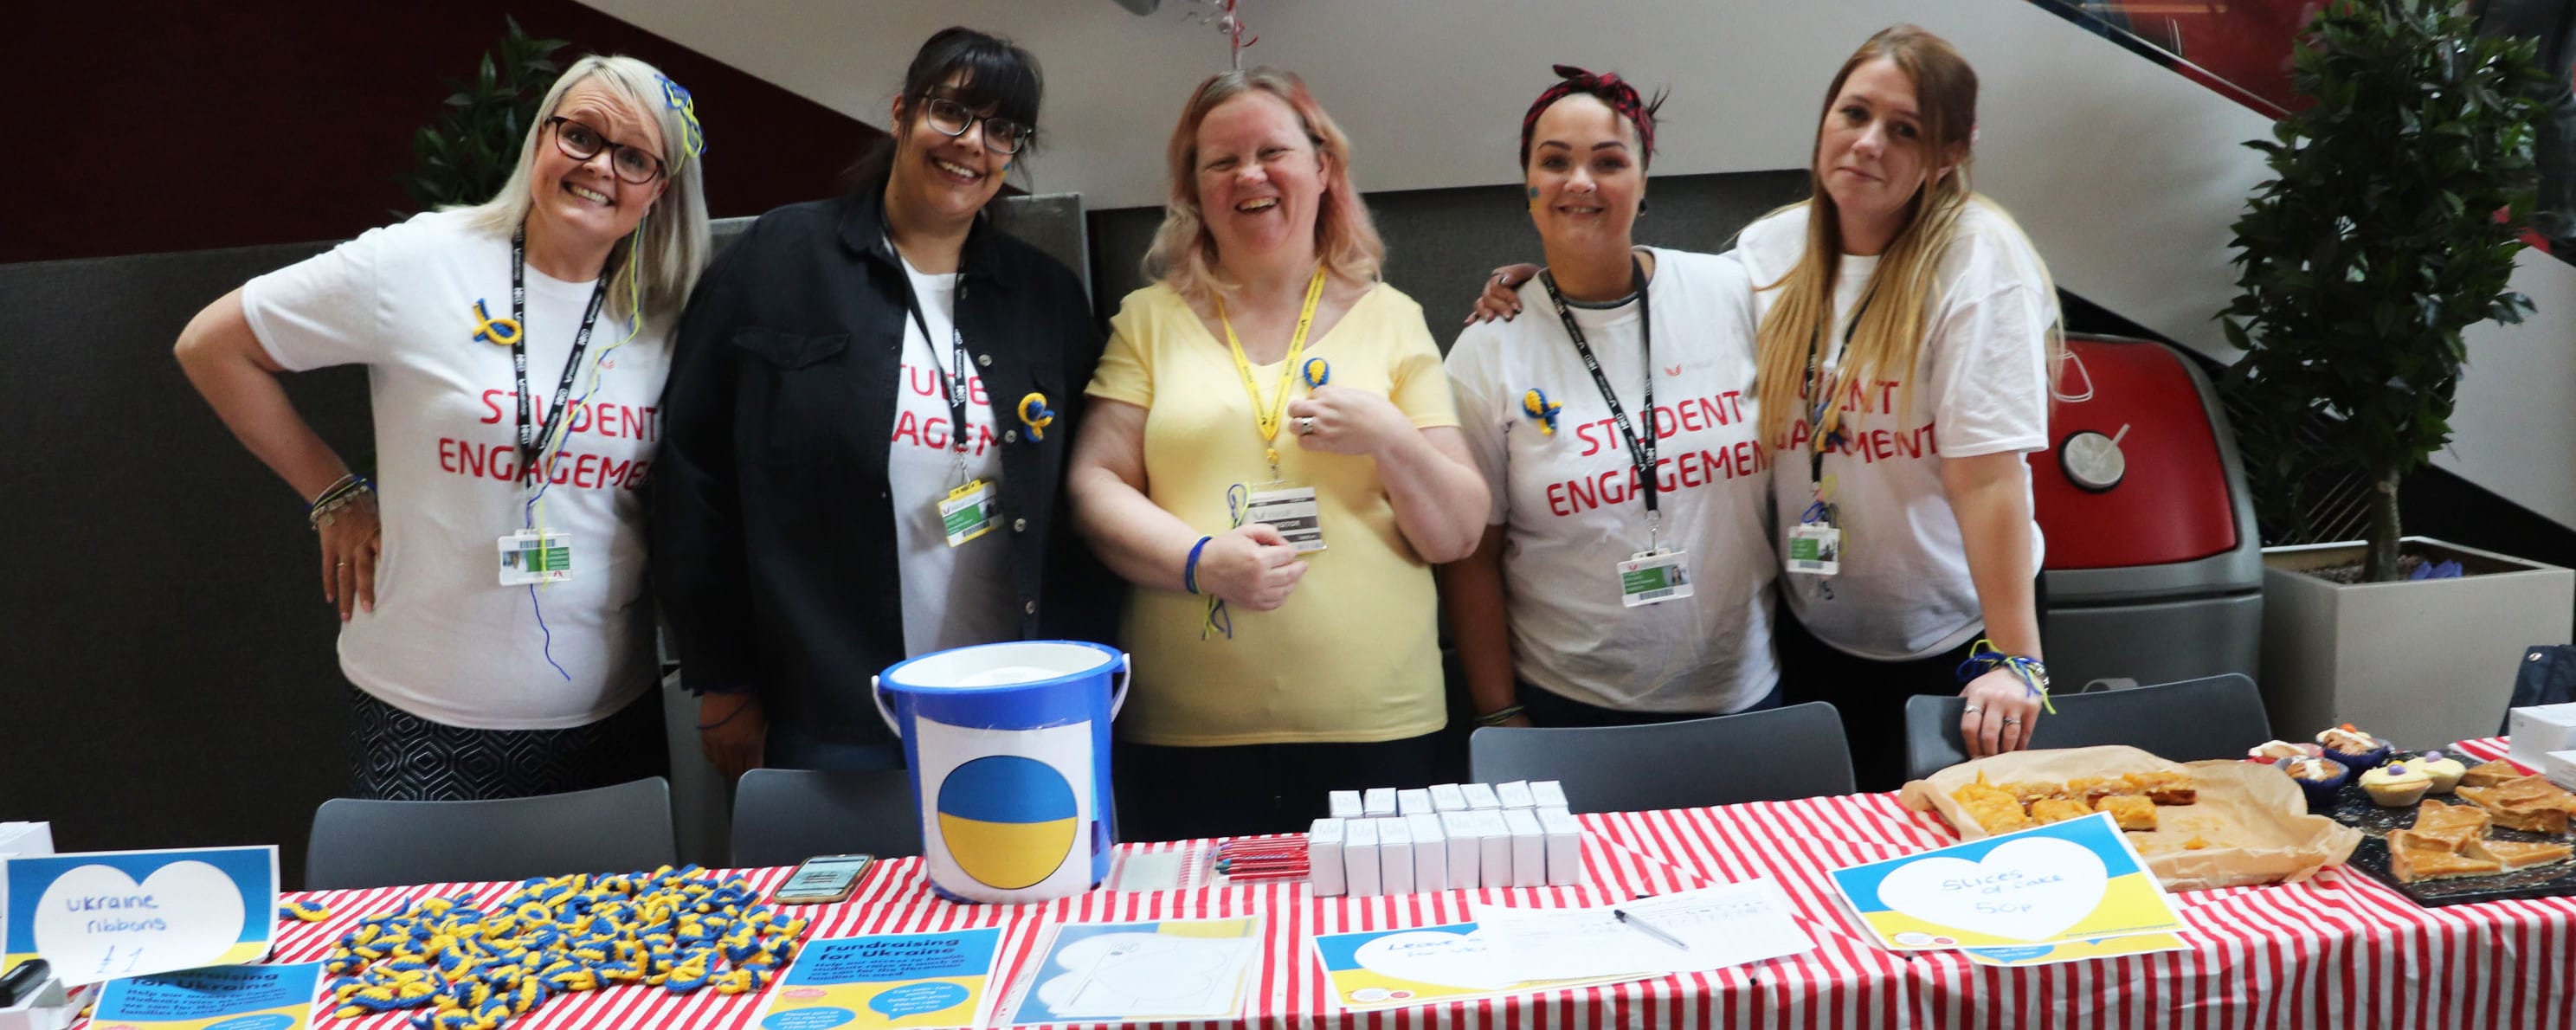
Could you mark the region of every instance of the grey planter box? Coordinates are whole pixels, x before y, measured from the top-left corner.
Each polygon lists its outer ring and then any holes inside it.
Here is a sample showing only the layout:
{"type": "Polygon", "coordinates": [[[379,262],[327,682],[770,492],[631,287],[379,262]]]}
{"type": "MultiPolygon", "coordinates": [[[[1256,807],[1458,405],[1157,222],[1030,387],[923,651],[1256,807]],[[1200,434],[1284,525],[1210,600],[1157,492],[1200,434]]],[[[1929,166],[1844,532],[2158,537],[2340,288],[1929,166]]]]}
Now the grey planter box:
{"type": "Polygon", "coordinates": [[[2504,717],[2520,658],[2528,646],[2568,642],[2576,607],[2576,571],[2419,537],[2406,537],[2410,552],[2460,561],[2470,574],[2463,578],[2343,585],[2306,572],[2361,560],[2365,545],[2356,541],[2265,549],[2261,688],[2276,736],[2303,741],[2324,728],[2346,721],[2407,748],[2447,747],[2455,741],[2495,735],[2504,717]]]}

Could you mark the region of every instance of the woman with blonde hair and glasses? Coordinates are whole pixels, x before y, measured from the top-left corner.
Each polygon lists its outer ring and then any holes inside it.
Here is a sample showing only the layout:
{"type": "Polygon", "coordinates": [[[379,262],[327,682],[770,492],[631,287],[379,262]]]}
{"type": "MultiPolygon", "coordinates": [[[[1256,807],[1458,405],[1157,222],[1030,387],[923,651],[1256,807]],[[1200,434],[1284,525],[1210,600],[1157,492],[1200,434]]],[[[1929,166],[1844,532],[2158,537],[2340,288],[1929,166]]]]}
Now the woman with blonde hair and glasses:
{"type": "Polygon", "coordinates": [[[703,140],[689,93],[640,60],[587,56],[567,69],[543,101],[509,182],[486,204],[419,215],[248,283],[205,308],[181,334],[175,353],[189,379],[247,448],[302,496],[320,545],[323,594],[343,621],[338,650],[351,690],[355,792],[364,797],[419,800],[476,799],[563,792],[653,775],[666,769],[649,602],[644,596],[643,496],[673,322],[707,258],[709,236],[701,183],[703,140]],[[375,482],[358,474],[296,413],[278,374],[344,364],[366,365],[373,401],[375,482]]]}
{"type": "Polygon", "coordinates": [[[1463,558],[1478,541],[1488,497],[1460,436],[1442,363],[1416,303],[1377,279],[1384,249],[1350,178],[1351,146],[1297,77],[1271,68],[1216,74],[1195,90],[1169,143],[1170,202],[1145,266],[1155,283],[1126,297],[1088,395],[1095,401],[1069,478],[1078,523],[1108,565],[1135,585],[1123,626],[1137,671],[1119,728],[1120,832],[1129,839],[1172,839],[1292,829],[1322,812],[1328,789],[1426,783],[1441,777],[1437,737],[1446,720],[1430,564],[1463,558]]]}

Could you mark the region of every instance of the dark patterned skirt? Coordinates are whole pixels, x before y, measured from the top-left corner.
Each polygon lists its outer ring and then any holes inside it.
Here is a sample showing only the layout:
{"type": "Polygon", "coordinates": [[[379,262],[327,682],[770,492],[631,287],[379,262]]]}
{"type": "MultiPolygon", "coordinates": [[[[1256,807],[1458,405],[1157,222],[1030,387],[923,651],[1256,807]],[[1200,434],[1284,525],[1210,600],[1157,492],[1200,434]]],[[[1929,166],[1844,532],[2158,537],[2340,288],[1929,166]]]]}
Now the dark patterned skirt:
{"type": "Polygon", "coordinates": [[[469,729],[437,723],[399,709],[351,686],[353,797],[390,800],[471,800],[522,797],[595,788],[668,773],[668,753],[660,688],[651,689],[611,717],[585,726],[551,730],[503,731],[469,729]]]}

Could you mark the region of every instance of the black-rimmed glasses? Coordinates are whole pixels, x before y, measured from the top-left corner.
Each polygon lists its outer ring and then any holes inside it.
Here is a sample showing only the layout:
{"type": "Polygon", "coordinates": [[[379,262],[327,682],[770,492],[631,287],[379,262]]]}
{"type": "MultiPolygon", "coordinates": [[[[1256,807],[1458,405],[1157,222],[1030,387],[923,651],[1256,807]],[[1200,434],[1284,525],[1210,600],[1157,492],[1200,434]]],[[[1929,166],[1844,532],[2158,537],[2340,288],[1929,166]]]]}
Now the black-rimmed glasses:
{"type": "Polygon", "coordinates": [[[936,130],[951,137],[961,137],[979,121],[984,124],[983,142],[987,149],[1000,154],[1016,154],[1025,148],[1034,131],[1030,127],[1009,119],[979,115],[952,98],[925,95],[923,99],[923,111],[927,122],[936,130]]]}
{"type": "Polygon", "coordinates": [[[563,116],[553,116],[546,123],[553,131],[557,147],[562,154],[578,162],[588,162],[604,150],[612,151],[610,164],[615,176],[625,182],[638,185],[648,184],[664,174],[665,166],[658,156],[645,149],[609,140],[599,131],[582,122],[563,116]]]}

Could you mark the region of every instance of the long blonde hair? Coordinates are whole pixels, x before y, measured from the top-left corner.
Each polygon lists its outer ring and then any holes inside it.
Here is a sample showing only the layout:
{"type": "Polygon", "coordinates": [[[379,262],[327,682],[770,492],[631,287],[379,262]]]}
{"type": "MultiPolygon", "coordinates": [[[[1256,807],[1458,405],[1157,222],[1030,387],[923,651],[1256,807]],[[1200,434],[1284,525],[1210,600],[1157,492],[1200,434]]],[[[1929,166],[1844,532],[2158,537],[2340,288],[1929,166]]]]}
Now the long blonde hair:
{"type": "Polygon", "coordinates": [[[634,109],[657,123],[668,184],[643,221],[640,235],[618,243],[601,275],[612,284],[611,305],[614,313],[659,323],[676,318],[711,255],[711,234],[703,192],[703,158],[691,144],[698,139],[688,96],[650,64],[630,57],[587,55],[561,74],[542,102],[526,134],[515,170],[500,191],[486,203],[460,208],[478,228],[504,235],[519,231],[533,207],[534,167],[548,122],[574,84],[593,78],[634,109]]]}
{"type": "Polygon", "coordinates": [[[1196,304],[1220,292],[1231,292],[1238,285],[1219,271],[1215,239],[1206,227],[1197,190],[1197,131],[1210,112],[1230,99],[1259,90],[1283,100],[1298,117],[1300,125],[1323,161],[1325,189],[1316,218],[1315,243],[1318,258],[1337,278],[1362,283],[1376,280],[1384,260],[1385,246],[1350,179],[1350,142],[1295,74],[1274,67],[1221,72],[1202,82],[1188,101],[1167,147],[1169,190],[1165,217],[1140,265],[1146,278],[1162,282],[1196,304]]]}
{"type": "MultiPolygon", "coordinates": [[[[1917,95],[1921,133],[1910,145],[1924,148],[1927,165],[1953,164],[1948,173],[1927,180],[1915,196],[1905,223],[1883,253],[1855,308],[1857,320],[1833,377],[1816,385],[1819,390],[1877,381],[1886,372],[1903,382],[1896,417],[1910,422],[1913,381],[1930,314],[1940,306],[1938,272],[1970,204],[1983,208],[2015,233],[2020,231],[2001,207],[1971,189],[1968,180],[1978,85],[1973,68],[1943,39],[1912,25],[1897,25],[1875,34],[1844,63],[1826,92],[1810,166],[1811,198],[1779,210],[1807,209],[1806,243],[1802,257],[1778,281],[1756,288],[1780,293],[1758,328],[1757,390],[1760,438],[1776,446],[1784,442],[1804,386],[1811,347],[1829,354],[1835,327],[1834,297],[1843,249],[1839,212],[1815,166],[1826,120],[1851,73],[1872,59],[1887,58],[1911,78],[1917,95]]],[[[2062,340],[2054,289],[2040,263],[2041,285],[2050,309],[2049,356],[2052,383],[2062,340]]],[[[1811,396],[1825,413],[1810,432],[1821,437],[1841,428],[1841,404],[1811,396]]]]}

